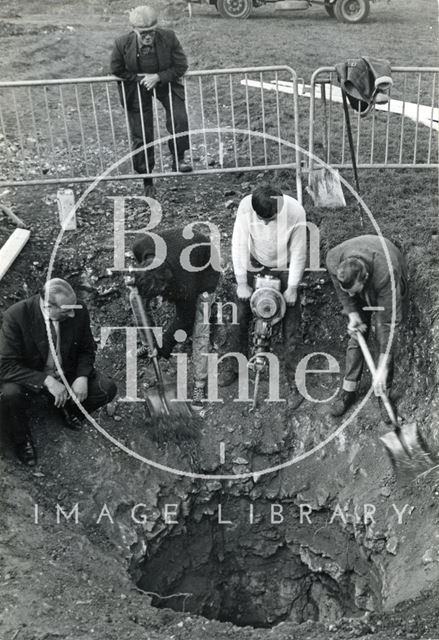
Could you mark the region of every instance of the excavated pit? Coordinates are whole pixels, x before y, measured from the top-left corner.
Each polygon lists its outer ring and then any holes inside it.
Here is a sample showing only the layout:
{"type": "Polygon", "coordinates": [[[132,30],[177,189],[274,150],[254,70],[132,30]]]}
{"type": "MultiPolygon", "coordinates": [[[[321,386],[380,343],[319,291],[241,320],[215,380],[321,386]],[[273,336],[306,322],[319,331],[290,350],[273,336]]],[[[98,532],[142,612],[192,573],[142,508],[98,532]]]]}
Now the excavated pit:
{"type": "MultiPolygon", "coordinates": [[[[330,454],[332,460],[326,460],[326,453],[308,473],[306,480],[291,473],[295,489],[289,493],[273,493],[273,477],[267,476],[238,485],[214,482],[210,490],[205,486],[194,488],[184,510],[185,516],[161,529],[160,533],[146,540],[146,553],[132,560],[130,571],[133,580],[140,589],[150,595],[152,606],[197,614],[210,619],[258,628],[269,628],[284,621],[302,623],[308,620],[332,622],[343,617],[356,617],[383,610],[387,596],[386,572],[382,565],[390,551],[388,522],[383,521],[381,532],[355,510],[361,504],[361,491],[347,481],[349,502],[352,498],[355,514],[343,519],[334,517],[342,491],[336,485],[346,468],[355,475],[360,469],[346,463],[346,455],[342,447],[330,454]],[[304,500],[314,503],[311,523],[302,510],[304,499],[299,487],[305,484],[310,490],[304,500]]],[[[410,346],[400,367],[413,368],[417,389],[431,376],[428,341],[411,338],[429,334],[427,328],[420,325],[418,309],[413,305],[412,320],[406,328],[410,346]]],[[[303,416],[295,426],[297,439],[305,441],[304,433],[324,432],[324,419],[313,415],[303,416]]],[[[317,344],[323,325],[313,304],[313,314],[307,325],[311,343],[317,344]]],[[[363,430],[377,429],[374,417],[363,423],[363,430]]],[[[369,486],[375,499],[380,490],[376,479],[369,486]]],[[[366,434],[363,444],[370,445],[370,435],[366,434]]],[[[354,446],[357,452],[363,447],[358,441],[354,446]]],[[[332,299],[326,309],[333,309],[332,299]]],[[[284,481],[280,477],[278,486],[282,487],[284,481]]]]}
{"type": "Polygon", "coordinates": [[[333,621],[343,616],[355,617],[381,608],[381,579],[379,571],[365,548],[356,540],[351,527],[327,526],[332,514],[329,509],[323,509],[313,516],[311,525],[300,513],[300,506],[293,503],[278,505],[272,501],[259,499],[256,503],[247,498],[222,495],[213,498],[209,506],[195,504],[187,518],[155,547],[151,547],[148,557],[132,568],[133,579],[142,590],[157,595],[152,597],[152,605],[199,614],[208,618],[231,622],[239,626],[270,627],[286,619],[300,624],[307,620],[333,621]]]}

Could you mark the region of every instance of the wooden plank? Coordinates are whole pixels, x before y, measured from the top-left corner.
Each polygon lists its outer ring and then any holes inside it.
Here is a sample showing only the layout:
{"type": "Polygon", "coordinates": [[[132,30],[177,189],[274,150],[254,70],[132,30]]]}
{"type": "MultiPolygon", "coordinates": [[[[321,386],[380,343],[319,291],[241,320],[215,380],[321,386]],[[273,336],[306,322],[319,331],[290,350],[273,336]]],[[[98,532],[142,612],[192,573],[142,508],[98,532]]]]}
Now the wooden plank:
{"type": "Polygon", "coordinates": [[[26,229],[15,229],[8,239],[0,249],[0,280],[1,280],[24,247],[29,239],[30,235],[30,231],[26,229]]]}

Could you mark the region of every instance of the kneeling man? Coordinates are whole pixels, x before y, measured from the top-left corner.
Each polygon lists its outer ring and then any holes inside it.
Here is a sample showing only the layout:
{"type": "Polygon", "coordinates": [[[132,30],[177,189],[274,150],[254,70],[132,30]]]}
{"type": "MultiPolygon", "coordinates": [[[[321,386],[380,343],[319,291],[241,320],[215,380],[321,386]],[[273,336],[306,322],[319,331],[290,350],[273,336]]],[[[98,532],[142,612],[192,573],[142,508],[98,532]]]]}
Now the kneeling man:
{"type": "Polygon", "coordinates": [[[83,304],[78,304],[75,292],[66,280],[56,278],[47,281],[41,293],[12,305],[4,314],[0,338],[0,406],[5,424],[11,434],[18,458],[27,466],[34,466],[37,460],[29,425],[29,410],[35,397],[42,393],[49,395],[68,428],[80,431],[83,415],[69,395],[68,390],[60,379],[54,358],[49,343],[48,334],[50,330],[57,358],[65,377],[77,399],[87,411],[91,412],[111,401],[115,396],[117,389],[114,381],[94,369],[96,345],[91,331],[88,311],[83,304]]]}
{"type": "MultiPolygon", "coordinates": [[[[376,334],[379,347],[378,378],[375,382],[375,389],[377,393],[384,391],[389,396],[393,379],[395,349],[393,344],[386,363],[385,358],[392,322],[392,285],[389,267],[383,245],[384,242],[389,254],[395,285],[395,330],[397,330],[405,316],[408,299],[407,269],[404,257],[396,246],[389,240],[373,235],[362,235],[348,240],[328,251],[326,263],[344,312],[349,318],[347,330],[350,336],[346,353],[345,375],[341,394],[332,407],[331,412],[333,416],[342,416],[355,401],[363,367],[363,356],[356,337],[356,331],[361,331],[367,340],[372,318],[372,309],[376,306],[376,334]]],[[[389,422],[387,414],[381,406],[384,421],[389,422]]]]}

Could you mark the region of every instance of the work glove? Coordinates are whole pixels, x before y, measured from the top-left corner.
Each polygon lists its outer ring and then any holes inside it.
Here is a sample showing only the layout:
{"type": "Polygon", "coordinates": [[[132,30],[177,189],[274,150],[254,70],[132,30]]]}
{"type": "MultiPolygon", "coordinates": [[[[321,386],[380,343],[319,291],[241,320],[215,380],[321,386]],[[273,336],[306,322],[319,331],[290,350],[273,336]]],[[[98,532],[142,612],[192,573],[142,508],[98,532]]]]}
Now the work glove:
{"type": "Polygon", "coordinates": [[[237,286],[237,291],[236,289],[238,299],[243,300],[248,300],[251,296],[253,292],[253,289],[247,284],[241,284],[237,286]]]}

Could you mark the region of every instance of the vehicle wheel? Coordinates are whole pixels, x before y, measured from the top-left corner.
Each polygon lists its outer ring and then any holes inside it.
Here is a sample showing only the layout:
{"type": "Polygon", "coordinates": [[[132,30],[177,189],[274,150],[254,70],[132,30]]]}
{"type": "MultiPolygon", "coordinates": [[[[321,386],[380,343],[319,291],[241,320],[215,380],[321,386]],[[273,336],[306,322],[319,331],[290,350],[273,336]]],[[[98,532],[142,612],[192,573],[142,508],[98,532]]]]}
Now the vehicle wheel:
{"type": "Polygon", "coordinates": [[[370,11],[370,0],[337,0],[334,6],[334,13],[335,17],[338,21],[353,24],[363,22],[367,19],[370,11]]]}
{"type": "Polygon", "coordinates": [[[252,8],[252,0],[217,0],[217,8],[222,17],[229,18],[233,18],[244,19],[248,18],[251,12],[252,8]]]}
{"type": "Polygon", "coordinates": [[[334,4],[330,4],[327,2],[325,2],[325,9],[328,15],[332,18],[334,18],[335,17],[334,12],[334,4]]]}

